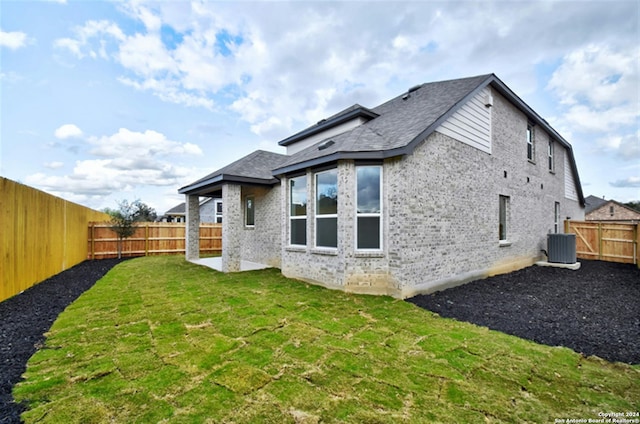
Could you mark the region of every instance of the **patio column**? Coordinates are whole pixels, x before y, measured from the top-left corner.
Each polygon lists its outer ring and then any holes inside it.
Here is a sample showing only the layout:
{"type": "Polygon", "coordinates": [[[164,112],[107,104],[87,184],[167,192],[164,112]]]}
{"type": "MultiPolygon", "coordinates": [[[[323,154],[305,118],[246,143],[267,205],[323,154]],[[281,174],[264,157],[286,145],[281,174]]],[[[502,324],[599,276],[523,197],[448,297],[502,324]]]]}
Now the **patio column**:
{"type": "Polygon", "coordinates": [[[241,185],[223,184],[222,189],[223,221],[222,236],[222,272],[238,272],[241,268],[241,241],[243,224],[241,189],[241,185]]]}
{"type": "Polygon", "coordinates": [[[186,260],[192,260],[199,259],[199,228],[200,224],[199,205],[199,196],[195,195],[186,195],[185,198],[186,220],[186,260]]]}

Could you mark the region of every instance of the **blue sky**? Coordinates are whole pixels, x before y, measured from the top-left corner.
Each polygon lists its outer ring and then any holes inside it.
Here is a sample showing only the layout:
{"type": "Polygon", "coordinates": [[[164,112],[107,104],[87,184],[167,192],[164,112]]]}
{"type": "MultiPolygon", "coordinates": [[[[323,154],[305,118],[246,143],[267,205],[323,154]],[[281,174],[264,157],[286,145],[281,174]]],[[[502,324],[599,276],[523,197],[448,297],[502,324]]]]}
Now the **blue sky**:
{"type": "Polygon", "coordinates": [[[183,200],[177,189],[259,148],[283,153],[276,142],[356,102],[371,108],[419,83],[490,73],[496,74],[573,145],[584,193],[623,201],[640,200],[640,38],[638,1],[510,1],[334,2],[72,1],[1,1],[0,8],[0,175],[94,208],[116,207],[116,201],[140,199],[162,213],[183,200]]]}

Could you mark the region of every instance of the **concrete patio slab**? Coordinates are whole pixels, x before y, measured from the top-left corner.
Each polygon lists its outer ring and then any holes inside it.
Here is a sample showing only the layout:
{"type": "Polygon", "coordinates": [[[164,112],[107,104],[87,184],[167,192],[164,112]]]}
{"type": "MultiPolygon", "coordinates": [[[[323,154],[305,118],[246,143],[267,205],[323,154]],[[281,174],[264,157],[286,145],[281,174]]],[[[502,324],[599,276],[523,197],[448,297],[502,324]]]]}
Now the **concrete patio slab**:
{"type": "MultiPolygon", "coordinates": [[[[208,267],[221,272],[222,270],[222,257],[211,257],[209,258],[202,258],[190,260],[190,262],[200,265],[208,267]]],[[[249,271],[270,268],[270,266],[258,263],[247,261],[241,261],[241,267],[240,271],[249,271]]]]}

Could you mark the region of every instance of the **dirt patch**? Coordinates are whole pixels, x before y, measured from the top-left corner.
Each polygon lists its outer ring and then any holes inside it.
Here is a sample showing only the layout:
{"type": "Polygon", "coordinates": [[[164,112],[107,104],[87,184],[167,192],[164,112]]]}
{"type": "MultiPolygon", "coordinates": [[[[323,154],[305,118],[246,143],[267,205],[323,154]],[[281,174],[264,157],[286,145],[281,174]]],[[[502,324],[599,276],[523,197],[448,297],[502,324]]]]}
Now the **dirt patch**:
{"type": "Polygon", "coordinates": [[[20,423],[19,414],[25,410],[23,406],[13,402],[12,389],[26,369],[26,364],[28,360],[45,340],[44,333],[48,331],[60,313],[83,293],[91,287],[114,266],[123,260],[113,259],[96,261],[86,261],[52,277],[34,286],[15,296],[0,303],[0,424],[20,423]]]}
{"type": "Polygon", "coordinates": [[[636,364],[640,364],[640,270],[635,265],[583,260],[581,268],[576,271],[556,268],[532,266],[512,273],[489,278],[428,295],[421,295],[408,299],[408,301],[446,317],[469,322],[547,345],[568,347],[587,356],[596,355],[607,360],[636,364]]]}

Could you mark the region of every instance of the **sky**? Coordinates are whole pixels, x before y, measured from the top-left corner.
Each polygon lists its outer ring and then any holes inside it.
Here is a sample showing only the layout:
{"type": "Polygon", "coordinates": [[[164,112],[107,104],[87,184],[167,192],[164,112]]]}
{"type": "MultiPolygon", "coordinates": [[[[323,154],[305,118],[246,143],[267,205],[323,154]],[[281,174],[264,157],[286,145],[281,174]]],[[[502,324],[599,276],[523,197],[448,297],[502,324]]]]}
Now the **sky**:
{"type": "Polygon", "coordinates": [[[640,199],[640,3],[636,1],[319,1],[145,1],[1,0],[0,5],[0,175],[94,209],[115,208],[121,200],[141,200],[161,214],[185,200],[178,189],[258,149],[285,153],[277,142],[353,104],[374,107],[420,83],[494,73],[572,144],[584,193],[625,202],[640,199]]]}

